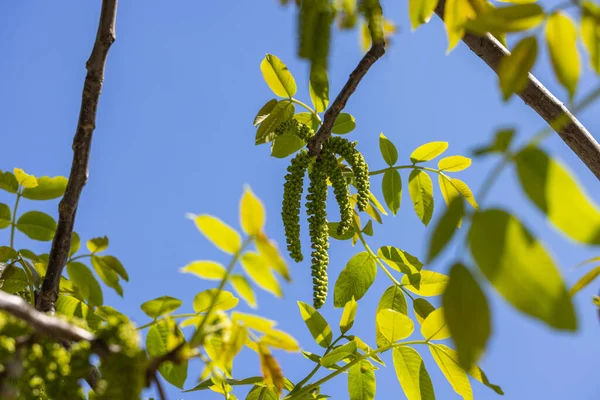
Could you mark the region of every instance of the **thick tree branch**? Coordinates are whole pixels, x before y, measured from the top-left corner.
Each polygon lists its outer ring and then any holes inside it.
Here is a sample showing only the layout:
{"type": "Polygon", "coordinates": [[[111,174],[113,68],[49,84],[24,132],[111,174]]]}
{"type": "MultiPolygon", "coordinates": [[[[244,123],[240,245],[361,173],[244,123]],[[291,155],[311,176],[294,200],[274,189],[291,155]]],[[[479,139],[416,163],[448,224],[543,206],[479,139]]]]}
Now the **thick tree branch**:
{"type": "MultiPolygon", "coordinates": [[[[518,94],[524,102],[549,123],[562,139],[583,162],[594,175],[600,180],[600,146],[596,140],[568,109],[546,88],[530,73],[527,87],[518,94]]],[[[462,40],[466,43],[469,48],[496,72],[499,63],[502,58],[510,54],[508,50],[496,39],[489,34],[482,37],[470,34],[466,34],[462,40]]],[[[445,0],[439,0],[435,12],[442,20],[444,15],[445,0]]]]}
{"type": "Polygon", "coordinates": [[[309,140],[308,145],[309,153],[313,156],[317,156],[320,154],[322,143],[330,137],[332,128],[336,119],[345,106],[347,102],[354,92],[360,82],[374,63],[385,54],[385,42],[381,42],[374,42],[372,46],[360,61],[358,65],[350,75],[348,80],[334,101],[325,113],[323,123],[315,135],[309,140]]]}
{"type": "Polygon", "coordinates": [[[65,194],[59,205],[59,219],[56,233],[53,240],[49,257],[47,272],[42,286],[36,300],[37,309],[44,312],[54,312],[62,271],[67,260],[79,198],[87,180],[89,159],[99,99],[102,87],[107,56],[111,45],[116,39],[115,28],[117,4],[119,0],[103,0],[98,30],[92,53],[86,64],[87,74],[84,85],[79,119],[72,147],[74,152],[71,170],[65,194]]]}

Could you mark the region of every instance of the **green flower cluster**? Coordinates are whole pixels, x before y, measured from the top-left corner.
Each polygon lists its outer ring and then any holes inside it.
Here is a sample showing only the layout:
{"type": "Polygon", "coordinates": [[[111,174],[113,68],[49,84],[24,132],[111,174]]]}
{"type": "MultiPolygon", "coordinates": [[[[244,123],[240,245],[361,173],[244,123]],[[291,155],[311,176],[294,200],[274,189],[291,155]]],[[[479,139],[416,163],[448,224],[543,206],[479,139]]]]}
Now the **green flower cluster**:
{"type": "Polygon", "coordinates": [[[334,153],[326,146],[324,146],[321,156],[324,166],[326,172],[333,188],[337,203],[340,209],[340,222],[337,228],[337,235],[343,235],[351,228],[353,220],[353,211],[348,188],[348,184],[338,163],[338,161],[334,153]]]}
{"type": "Polygon", "coordinates": [[[307,143],[308,139],[314,135],[313,130],[309,126],[294,119],[291,119],[280,124],[275,131],[276,137],[289,133],[294,135],[307,143]]]}
{"type": "Polygon", "coordinates": [[[310,160],[307,150],[302,149],[293,159],[287,169],[288,173],[285,177],[284,194],[281,213],[284,226],[288,250],[292,259],[300,263],[303,259],[300,241],[300,211],[303,188],[304,176],[310,160]]]}
{"type": "Polygon", "coordinates": [[[357,203],[359,211],[364,211],[368,205],[369,199],[369,192],[370,186],[368,166],[362,154],[354,148],[353,144],[346,139],[335,136],[330,138],[324,143],[323,148],[324,151],[331,151],[332,153],[339,154],[351,167],[354,175],[356,188],[358,192],[357,199],[357,203]]]}
{"type": "Polygon", "coordinates": [[[313,280],[313,302],[316,309],[320,308],[325,302],[327,295],[328,285],[327,268],[329,260],[328,254],[329,242],[326,207],[327,193],[327,181],[326,162],[319,158],[314,164],[312,170],[309,174],[310,184],[308,191],[306,207],[307,210],[312,251],[312,263],[311,267],[313,280]]]}

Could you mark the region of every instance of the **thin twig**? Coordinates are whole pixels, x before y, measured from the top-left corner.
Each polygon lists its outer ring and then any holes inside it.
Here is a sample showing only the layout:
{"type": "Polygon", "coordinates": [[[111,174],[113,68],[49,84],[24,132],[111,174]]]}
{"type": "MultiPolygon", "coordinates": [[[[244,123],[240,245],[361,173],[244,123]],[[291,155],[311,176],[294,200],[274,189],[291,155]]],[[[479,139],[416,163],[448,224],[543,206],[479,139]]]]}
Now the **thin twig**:
{"type": "MultiPolygon", "coordinates": [[[[521,99],[547,122],[551,125],[561,138],[584,163],[593,174],[600,180],[600,145],[581,123],[577,119],[555,96],[530,73],[527,87],[518,94],[521,99]]],[[[496,72],[501,59],[511,53],[492,35],[478,36],[467,33],[462,39],[472,51],[496,72]]],[[[435,12],[442,20],[444,15],[445,0],[439,0],[435,12]]]]}
{"type": "Polygon", "coordinates": [[[92,53],[86,64],[87,72],[83,90],[79,119],[72,147],[74,154],[69,178],[65,194],[59,205],[59,219],[56,233],[53,240],[49,257],[47,272],[38,297],[36,306],[38,310],[45,312],[54,312],[58,294],[61,274],[68,257],[77,208],[80,196],[88,176],[88,167],[93,133],[96,123],[96,114],[104,77],[105,65],[109,49],[116,38],[115,30],[116,14],[118,0],[103,0],[98,29],[92,53]]]}
{"type": "Polygon", "coordinates": [[[165,392],[163,387],[160,381],[160,379],[157,373],[155,371],[153,379],[156,385],[158,393],[159,393],[159,398],[162,400],[167,400],[166,392],[165,392]]]}
{"type": "Polygon", "coordinates": [[[374,42],[369,50],[363,57],[350,75],[348,80],[334,101],[325,113],[323,123],[315,135],[309,140],[308,145],[309,153],[313,156],[317,156],[320,154],[322,143],[331,136],[331,131],[335,121],[340,113],[345,107],[347,102],[354,92],[360,82],[374,63],[385,54],[385,42],[374,42]]]}

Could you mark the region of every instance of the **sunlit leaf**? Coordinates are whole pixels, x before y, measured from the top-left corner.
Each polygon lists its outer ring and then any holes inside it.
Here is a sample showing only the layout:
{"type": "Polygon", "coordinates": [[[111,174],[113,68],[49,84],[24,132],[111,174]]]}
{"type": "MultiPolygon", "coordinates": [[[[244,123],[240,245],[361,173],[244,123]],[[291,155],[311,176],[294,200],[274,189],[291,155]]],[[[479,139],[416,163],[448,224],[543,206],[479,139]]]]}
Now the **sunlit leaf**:
{"type": "Polygon", "coordinates": [[[245,232],[250,235],[257,235],[261,233],[264,227],[265,221],[265,212],[261,201],[258,199],[249,186],[245,186],[243,195],[240,204],[240,224],[245,232]]]}
{"type": "Polygon", "coordinates": [[[362,252],[353,256],[339,275],[336,281],[334,291],[334,307],[344,307],[346,303],[352,299],[358,300],[362,298],[372,284],[375,278],[377,270],[375,260],[366,252],[362,252]]]}
{"type": "Polygon", "coordinates": [[[423,268],[423,263],[419,261],[419,259],[406,251],[390,246],[382,246],[378,251],[377,255],[386,261],[392,261],[388,264],[394,269],[405,274],[410,275],[418,272],[423,268]]]}
{"type": "Polygon", "coordinates": [[[217,262],[204,260],[196,260],[198,261],[193,261],[184,267],[180,269],[180,272],[185,273],[191,273],[199,277],[204,279],[215,280],[221,280],[225,276],[226,272],[225,268],[221,264],[217,262]]]}
{"type": "Polygon", "coordinates": [[[339,134],[346,134],[354,130],[356,126],[355,118],[351,114],[345,113],[340,113],[336,119],[332,128],[332,133],[339,134]]]}
{"type": "Polygon", "coordinates": [[[306,142],[298,137],[294,133],[287,132],[277,137],[272,143],[271,152],[271,156],[277,158],[285,158],[295,153],[306,145],[306,142]]]}
{"type": "Polygon", "coordinates": [[[431,314],[435,309],[435,307],[429,303],[426,299],[420,298],[416,298],[413,302],[413,309],[417,320],[421,325],[430,313],[431,314]]]}
{"type": "Polygon", "coordinates": [[[380,133],[379,141],[380,151],[382,155],[385,162],[390,166],[394,166],[398,159],[398,153],[396,148],[394,144],[382,133],[380,133]]]}
{"type": "Polygon", "coordinates": [[[430,351],[439,368],[453,388],[455,392],[462,396],[463,400],[473,400],[472,388],[466,372],[455,361],[436,345],[437,346],[429,346],[430,351]]]}
{"type": "Polygon", "coordinates": [[[422,358],[417,351],[410,347],[406,346],[401,346],[393,348],[392,355],[393,362],[397,377],[404,392],[408,400],[436,400],[432,383],[422,358]]]}
{"type": "Polygon", "coordinates": [[[308,304],[299,301],[298,304],[302,318],[309,329],[310,333],[318,344],[326,349],[331,344],[332,338],[332,330],[327,322],[318,311],[308,304]]]}
{"type": "Polygon", "coordinates": [[[584,288],[597,278],[600,274],[600,266],[597,266],[584,275],[569,291],[570,296],[574,296],[576,293],[584,288]]]}
{"type": "Polygon", "coordinates": [[[429,161],[437,157],[443,153],[448,147],[448,142],[431,142],[420,146],[414,150],[410,156],[411,162],[416,163],[424,162],[429,161]]]}
{"type": "Polygon", "coordinates": [[[19,184],[14,174],[10,171],[2,172],[0,169],[0,189],[4,190],[10,193],[17,193],[19,186],[19,184]]]}
{"type": "Polygon", "coordinates": [[[91,253],[97,253],[105,251],[108,247],[109,244],[109,240],[107,236],[103,236],[105,237],[101,237],[93,238],[87,241],[86,245],[88,249],[91,253]]]}
{"type": "Polygon", "coordinates": [[[7,205],[3,203],[0,203],[0,229],[2,229],[6,228],[10,226],[12,222],[11,208],[7,205]]]}
{"type": "Polygon", "coordinates": [[[0,263],[0,289],[10,294],[15,294],[13,293],[19,292],[27,288],[29,284],[29,280],[27,274],[24,270],[13,265],[9,265],[4,263],[0,263]]]}
{"type": "Polygon", "coordinates": [[[549,17],[547,22],[545,36],[555,74],[560,83],[567,89],[571,98],[574,96],[579,78],[581,70],[579,53],[577,47],[577,32],[575,24],[569,16],[563,12],[556,12],[549,17]]]}
{"type": "Polygon", "coordinates": [[[597,74],[600,74],[600,6],[590,1],[584,1],[582,5],[581,28],[581,35],[585,46],[589,54],[590,64],[597,74]]]}
{"type": "Polygon", "coordinates": [[[276,321],[271,320],[258,315],[243,313],[234,310],[231,314],[231,319],[249,328],[260,332],[267,333],[273,330],[274,326],[276,325],[276,321]]]}
{"type": "Polygon", "coordinates": [[[423,337],[427,340],[440,340],[447,339],[451,334],[448,326],[445,319],[444,314],[444,308],[442,307],[431,312],[423,322],[421,326],[421,333],[423,337]]]}
{"type": "Polygon", "coordinates": [[[275,106],[277,105],[278,101],[275,99],[271,99],[264,104],[258,112],[254,119],[253,124],[255,126],[259,125],[262,122],[267,118],[275,106]]]}
{"type": "Polygon", "coordinates": [[[232,275],[229,280],[235,291],[251,308],[256,308],[257,306],[255,295],[250,285],[246,279],[243,275],[232,275]]]}
{"type": "MultiPolygon", "coordinates": [[[[151,326],[146,337],[146,348],[150,357],[158,357],[167,353],[180,343],[183,339],[183,334],[173,322],[168,320],[162,320],[151,326]]],[[[187,376],[188,364],[188,360],[182,360],[177,363],[166,361],[160,364],[159,372],[168,382],[181,389],[183,388],[187,376]]]]}
{"type": "Polygon", "coordinates": [[[371,400],[375,399],[376,387],[376,380],[372,364],[368,360],[363,360],[349,368],[348,375],[348,384],[349,400],[371,400]]]}
{"type": "Polygon", "coordinates": [[[42,212],[36,211],[30,211],[21,215],[17,221],[16,228],[33,240],[44,241],[49,241],[53,239],[57,225],[56,221],[50,216],[42,212]]]}
{"type": "Polygon", "coordinates": [[[278,297],[282,297],[282,291],[279,283],[269,266],[264,257],[255,252],[246,252],[241,257],[240,261],[244,269],[250,278],[260,287],[278,297]]]}
{"type": "Polygon", "coordinates": [[[281,255],[278,249],[277,245],[274,241],[270,240],[263,235],[261,235],[256,239],[255,244],[258,251],[268,265],[276,271],[285,279],[289,282],[291,279],[287,264],[281,255]]]}
{"type": "MultiPolygon", "coordinates": [[[[385,290],[378,303],[376,314],[381,310],[388,309],[407,315],[408,309],[406,299],[402,289],[395,285],[392,285],[385,290]]],[[[376,320],[376,342],[378,347],[382,347],[391,343],[381,332],[376,320]]]]}
{"type": "Polygon", "coordinates": [[[440,190],[447,205],[451,205],[450,204],[453,198],[460,195],[476,210],[478,206],[473,194],[468,185],[459,179],[455,178],[451,178],[447,176],[438,175],[438,181],[440,190]]]}
{"type": "Polygon", "coordinates": [[[468,168],[471,164],[471,159],[460,155],[453,156],[449,156],[443,158],[438,161],[438,168],[446,172],[456,172],[461,171],[468,168]]]}
{"type": "Polygon", "coordinates": [[[295,108],[294,104],[288,100],[281,100],[274,106],[267,117],[262,120],[256,132],[255,140],[255,144],[258,145],[271,142],[275,137],[275,129],[282,123],[292,118],[294,114],[295,108]]]}
{"type": "Polygon", "coordinates": [[[422,24],[424,24],[428,22],[433,14],[438,3],[438,0],[409,0],[409,18],[410,16],[412,30],[414,30],[422,24]]]}
{"type": "MultiPolygon", "coordinates": [[[[214,297],[217,293],[217,289],[209,289],[201,292],[196,295],[193,301],[193,308],[196,313],[207,312],[211,305],[214,297]]],[[[234,308],[238,304],[239,300],[231,293],[227,291],[221,291],[215,304],[212,310],[228,310],[234,308]]]]}
{"type": "Polygon", "coordinates": [[[441,295],[444,291],[449,281],[449,277],[443,274],[426,270],[422,270],[420,273],[421,277],[419,290],[415,288],[410,283],[408,276],[403,276],[401,282],[408,290],[418,295],[428,297],[441,295]]]}
{"type": "Polygon", "coordinates": [[[429,223],[433,214],[434,207],[433,186],[431,179],[427,173],[421,170],[414,169],[416,170],[411,171],[409,178],[409,191],[411,199],[412,200],[415,212],[426,227],[429,223]]]}
{"type": "Polygon", "coordinates": [[[241,239],[239,233],[219,219],[210,215],[199,215],[194,217],[194,221],[197,227],[203,235],[217,247],[224,252],[230,254],[236,253],[241,247],[241,239]]]}
{"type": "Polygon", "coordinates": [[[513,93],[518,93],[525,89],[528,83],[529,74],[536,61],[538,50],[537,38],[534,36],[528,36],[519,41],[512,51],[510,55],[502,58],[499,63],[497,71],[501,90],[505,101],[511,97],[513,93]]]}
{"type": "Polygon", "coordinates": [[[382,190],[385,202],[393,215],[396,215],[400,207],[402,195],[402,184],[401,177],[397,170],[390,169],[385,171],[382,182],[382,190]]]}
{"type": "Polygon", "coordinates": [[[95,306],[99,306],[103,304],[103,295],[102,290],[98,282],[90,270],[85,264],[78,262],[71,262],[66,265],[67,272],[71,281],[77,288],[79,292],[85,300],[87,300],[90,305],[95,306]]]}
{"type": "Polygon", "coordinates": [[[36,177],[32,175],[30,175],[24,172],[23,169],[18,168],[14,168],[14,175],[16,178],[18,182],[22,187],[27,189],[30,188],[34,188],[39,185],[38,184],[36,177]]]}
{"type": "Polygon", "coordinates": [[[309,94],[314,107],[317,113],[325,111],[329,104],[329,84],[326,68],[316,68],[312,67],[309,82],[309,94]]]}
{"type": "Polygon", "coordinates": [[[299,345],[295,338],[289,334],[280,330],[273,329],[268,332],[261,338],[261,342],[273,348],[283,350],[290,352],[296,352],[300,351],[299,345]]]}
{"type": "Polygon", "coordinates": [[[340,320],[340,324],[339,324],[342,335],[352,328],[356,314],[358,305],[356,301],[352,298],[351,300],[347,302],[345,306],[340,320]]]}
{"type": "Polygon", "coordinates": [[[50,177],[45,176],[37,178],[38,185],[34,187],[24,189],[22,193],[22,197],[32,200],[48,200],[61,197],[65,192],[68,180],[62,176],[50,177]]]}
{"type": "Polygon", "coordinates": [[[447,0],[444,10],[444,20],[449,43],[446,53],[448,53],[455,48],[458,43],[463,37],[465,33],[465,29],[464,26],[467,21],[476,17],[476,11],[473,7],[472,2],[468,0],[447,0]]]}
{"type": "Polygon", "coordinates": [[[264,78],[269,87],[277,96],[290,98],[295,95],[297,89],[295,81],[287,66],[277,57],[271,54],[267,54],[261,63],[260,68],[264,78]]]}
{"type": "Polygon", "coordinates": [[[464,205],[461,197],[454,197],[451,203],[445,212],[439,220],[433,231],[429,244],[427,262],[430,263],[447,245],[451,240],[456,230],[460,223],[464,213],[464,205]]]}
{"type": "Polygon", "coordinates": [[[385,339],[392,343],[405,338],[411,335],[414,329],[414,323],[406,314],[390,309],[382,309],[377,311],[376,319],[377,327],[385,339]]]}
{"type": "Polygon", "coordinates": [[[327,354],[321,358],[320,363],[323,366],[327,367],[332,365],[346,358],[355,354],[357,350],[357,345],[355,341],[351,341],[340,346],[335,348],[327,354]]]}
{"type": "Polygon", "coordinates": [[[119,282],[119,274],[112,268],[110,264],[106,262],[103,258],[96,256],[92,256],[91,261],[94,269],[103,282],[109,287],[113,289],[121,296],[123,296],[123,290],[119,282]]]}
{"type": "Polygon", "coordinates": [[[172,312],[179,308],[182,304],[182,301],[176,298],[169,296],[162,296],[155,299],[145,302],[140,306],[143,312],[151,318],[155,319],[159,317],[172,312]]]}
{"type": "Polygon", "coordinates": [[[81,244],[81,240],[78,234],[77,233],[73,231],[72,233],[70,246],[69,257],[72,257],[79,249],[81,244]]]}
{"type": "Polygon", "coordinates": [[[528,30],[534,28],[544,21],[545,16],[544,11],[538,4],[517,4],[498,8],[492,7],[488,8],[485,12],[478,14],[476,18],[466,23],[465,28],[471,32],[480,35],[490,32],[496,34],[501,33],[518,32],[528,30]]]}

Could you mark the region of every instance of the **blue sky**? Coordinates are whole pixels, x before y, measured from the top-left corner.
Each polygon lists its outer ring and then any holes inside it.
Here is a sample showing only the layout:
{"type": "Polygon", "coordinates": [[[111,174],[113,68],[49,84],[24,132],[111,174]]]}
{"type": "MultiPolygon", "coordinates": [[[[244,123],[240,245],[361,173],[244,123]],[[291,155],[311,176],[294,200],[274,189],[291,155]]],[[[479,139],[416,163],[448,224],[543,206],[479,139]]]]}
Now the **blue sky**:
{"type": "MultiPolygon", "coordinates": [[[[80,202],[75,230],[85,239],[106,234],[110,237],[109,253],[119,257],[131,275],[123,300],[105,288],[105,303],[118,307],[140,324],[147,322],[138,304],[163,294],[179,297],[190,311],[193,296],[211,284],[179,273],[177,269],[194,259],[213,259],[225,263],[228,259],[213,248],[184,216],[188,212],[213,214],[238,227],[237,208],[244,184],[249,184],[268,209],[267,233],[281,243],[285,242],[279,214],[286,160],[272,159],[266,146],[255,147],[252,120],[257,110],[272,96],[261,75],[259,65],[266,52],[278,55],[296,76],[300,100],[309,101],[307,87],[308,65],[296,57],[294,10],[278,6],[277,1],[139,1],[122,1],[118,11],[117,40],[110,52],[94,138],[89,180],[80,202]]],[[[445,140],[451,144],[447,154],[468,154],[473,146],[488,141],[498,127],[516,126],[521,141],[543,126],[543,120],[516,98],[504,105],[493,73],[462,44],[447,57],[443,25],[435,16],[430,23],[411,34],[404,2],[385,1],[386,15],[398,23],[399,30],[389,51],[364,80],[346,109],[356,117],[358,127],[348,138],[357,140],[372,169],[385,167],[377,148],[380,131],[395,143],[404,161],[415,147],[428,141],[445,140]]],[[[36,175],[68,175],[71,161],[71,144],[77,120],[86,61],[95,36],[100,2],[65,0],[59,2],[25,1],[0,3],[0,50],[4,57],[0,67],[0,134],[2,146],[0,169],[22,168],[36,175]]],[[[598,286],[583,291],[576,298],[580,329],[576,334],[559,334],[509,308],[490,288],[486,286],[493,310],[494,334],[482,365],[490,379],[504,388],[507,399],[594,399],[600,388],[597,377],[598,334],[600,327],[590,299],[598,286]]],[[[519,215],[538,237],[545,241],[570,284],[582,274],[567,268],[598,253],[598,249],[578,247],[546,224],[543,217],[523,196],[510,168],[502,175],[486,204],[503,207],[519,215]]],[[[301,320],[295,301],[311,301],[309,264],[290,264],[294,283],[285,287],[285,299],[275,302],[270,294],[260,293],[258,313],[278,320],[281,328],[293,334],[308,351],[319,351],[301,320]]],[[[405,191],[400,214],[376,226],[371,248],[390,243],[423,258],[429,233],[417,219],[405,191]]],[[[361,56],[356,32],[336,33],[330,60],[331,93],[337,93],[361,56]]],[[[600,184],[555,134],[542,145],[571,168],[592,198],[600,201],[600,184]]],[[[374,310],[380,295],[389,283],[381,273],[368,294],[359,303],[358,322],[352,332],[374,344],[374,310]]],[[[403,398],[388,355],[388,367],[377,372],[379,399],[403,398]]],[[[296,382],[313,367],[298,354],[276,353],[287,376],[296,382]]],[[[346,242],[332,242],[330,272],[331,282],[356,251],[346,242]]],[[[476,191],[496,159],[475,160],[474,166],[459,176],[476,191]]],[[[458,399],[427,353],[424,356],[439,399],[458,399]]],[[[551,75],[545,50],[535,72],[539,79],[563,100],[566,94],[551,75]]],[[[233,367],[238,377],[258,374],[258,358],[247,350],[233,367]]],[[[600,130],[599,105],[578,116],[593,135],[600,130]]],[[[348,399],[345,377],[322,388],[335,399],[348,399]]],[[[218,398],[215,394],[181,393],[169,387],[170,399],[218,398]]],[[[43,204],[24,202],[21,211],[37,208],[56,215],[56,201],[43,204]]],[[[446,252],[431,268],[445,272],[455,256],[455,250],[446,252]]],[[[336,327],[341,311],[333,309],[331,296],[322,314],[336,327]]],[[[475,399],[497,399],[493,392],[474,381],[475,399]]],[[[582,94],[597,84],[587,67],[580,85],[582,94]]],[[[201,371],[198,365],[191,369],[186,387],[192,387],[201,371]]],[[[437,188],[435,220],[445,206],[437,188]]],[[[19,234],[16,246],[31,246],[29,240],[19,234]]],[[[376,195],[380,192],[380,178],[372,180],[376,195]]],[[[7,230],[0,232],[0,242],[8,242],[7,230]]],[[[13,203],[6,194],[0,194],[0,202],[13,203]]],[[[35,247],[44,252],[47,243],[35,247]]]]}

